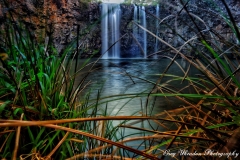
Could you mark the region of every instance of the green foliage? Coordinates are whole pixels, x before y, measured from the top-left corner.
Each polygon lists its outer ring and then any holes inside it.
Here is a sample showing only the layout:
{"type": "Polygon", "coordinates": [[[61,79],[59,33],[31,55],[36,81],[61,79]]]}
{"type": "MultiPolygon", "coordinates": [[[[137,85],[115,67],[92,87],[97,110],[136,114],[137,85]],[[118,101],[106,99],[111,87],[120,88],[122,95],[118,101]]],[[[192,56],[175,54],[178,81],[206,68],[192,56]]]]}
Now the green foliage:
{"type": "MultiPolygon", "coordinates": [[[[18,24],[13,24],[9,21],[6,26],[4,35],[6,35],[4,47],[8,56],[8,60],[1,57],[0,80],[0,119],[4,120],[19,120],[22,115],[23,121],[40,121],[64,119],[84,117],[88,117],[89,108],[84,108],[86,102],[78,102],[79,95],[86,86],[85,82],[86,76],[82,76],[79,84],[75,84],[75,78],[80,75],[80,71],[88,65],[89,60],[81,64],[75,66],[71,64],[78,63],[76,56],[76,41],[66,48],[62,56],[59,55],[54,47],[49,44],[41,44],[31,37],[30,33],[26,31],[25,27],[18,24]],[[81,113],[78,108],[83,108],[81,113]],[[79,71],[78,66],[81,66],[79,71]]],[[[10,159],[13,155],[15,141],[14,137],[21,136],[19,143],[18,156],[26,154],[32,154],[32,156],[41,157],[47,156],[56,146],[65,135],[65,131],[51,129],[41,126],[29,127],[22,127],[20,135],[16,133],[14,127],[6,128],[1,128],[0,131],[3,135],[0,136],[0,148],[3,148],[0,152],[0,157],[10,159]],[[10,131],[5,133],[5,131],[10,131]]],[[[54,159],[64,159],[75,154],[72,146],[72,142],[68,140],[63,143],[53,155],[54,159]]],[[[73,123],[69,124],[70,128],[80,128],[86,131],[91,130],[90,126],[95,126],[87,122],[81,124],[73,123]]],[[[106,132],[111,132],[111,126],[108,126],[110,130],[106,130],[106,132]]],[[[74,134],[71,134],[67,137],[74,137],[74,134]]],[[[89,116],[96,116],[96,112],[94,114],[89,116]]],[[[65,127],[67,124],[63,124],[65,127]]]]}
{"type": "MultiPolygon", "coordinates": [[[[193,29],[197,38],[193,37],[195,41],[187,40],[179,47],[175,47],[145,28],[146,31],[172,50],[173,56],[168,57],[171,61],[163,73],[152,74],[159,79],[155,82],[129,74],[127,76],[152,85],[153,89],[138,93],[115,95],[102,97],[100,90],[95,98],[90,99],[91,92],[84,91],[89,84],[86,80],[88,75],[94,71],[93,67],[96,62],[91,62],[91,57],[80,65],[76,53],[77,45],[75,41],[67,47],[60,57],[55,48],[49,44],[42,44],[37,42],[24,26],[14,24],[9,20],[4,30],[5,39],[3,40],[6,53],[1,55],[0,80],[0,158],[13,159],[30,156],[36,159],[65,159],[77,155],[81,158],[95,159],[110,156],[122,159],[126,158],[149,159],[165,158],[162,151],[166,149],[185,149],[203,151],[211,146],[215,150],[219,151],[234,141],[238,141],[233,135],[239,128],[240,121],[239,110],[240,99],[239,84],[239,46],[212,29],[204,32],[196,25],[193,29]],[[118,112],[133,99],[146,97],[146,104],[140,107],[140,111],[128,116],[107,116],[108,103],[123,99],[127,101],[118,112]],[[184,105],[153,115],[151,114],[151,110],[158,105],[156,100],[161,97],[169,100],[173,97],[182,101],[184,105]],[[180,71],[183,72],[183,77],[169,74],[168,73],[173,63],[177,63],[180,71]],[[179,56],[187,62],[187,69],[178,64],[176,57],[179,56]],[[192,67],[200,72],[196,76],[189,75],[192,67]],[[229,58],[224,48],[231,52],[233,58],[229,58]],[[107,107],[101,110],[97,107],[105,105],[107,107]],[[128,129],[136,132],[125,134],[128,129]],[[128,147],[129,142],[135,145],[132,147],[128,147]],[[163,82],[163,78],[170,79],[163,82]],[[172,86],[178,82],[179,86],[172,86]],[[114,125],[115,120],[120,123],[114,125]],[[193,51],[190,55],[189,48],[193,51]],[[81,80],[76,81],[76,76],[81,80]]],[[[236,39],[239,34],[234,21],[224,14],[220,20],[228,25],[236,39]]],[[[182,8],[192,21],[203,20],[189,12],[187,6],[182,8]]],[[[169,26],[170,30],[177,32],[174,27],[169,26]]],[[[180,38],[184,39],[180,33],[176,33],[180,38]]],[[[174,21],[177,25],[179,17],[174,21]]],[[[235,150],[236,146],[229,149],[235,150]]]]}

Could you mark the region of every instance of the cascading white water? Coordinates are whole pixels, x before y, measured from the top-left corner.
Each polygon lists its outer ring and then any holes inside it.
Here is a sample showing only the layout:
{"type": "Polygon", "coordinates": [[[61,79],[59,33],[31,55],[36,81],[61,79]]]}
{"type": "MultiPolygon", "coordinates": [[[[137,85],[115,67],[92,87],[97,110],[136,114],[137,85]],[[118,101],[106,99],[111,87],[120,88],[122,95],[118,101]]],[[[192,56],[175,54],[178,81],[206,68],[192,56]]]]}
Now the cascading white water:
{"type": "MultiPolygon", "coordinates": [[[[101,13],[102,19],[101,23],[102,49],[101,51],[103,55],[102,56],[103,59],[116,59],[121,58],[120,55],[120,43],[119,39],[120,37],[120,27],[121,11],[120,6],[119,4],[107,3],[102,3],[102,9],[101,13]]],[[[140,52],[139,46],[135,49],[135,53],[137,50],[137,54],[141,52],[143,54],[143,58],[147,58],[147,34],[146,30],[140,28],[135,25],[133,27],[133,34],[136,39],[141,46],[142,50],[140,52]]],[[[146,21],[146,17],[145,6],[138,6],[134,5],[134,21],[140,25],[144,28],[148,27],[147,26],[146,21]]]]}
{"type": "MultiPolygon", "coordinates": [[[[143,30],[143,44],[144,54],[144,58],[147,58],[147,35],[146,30],[143,30]]],[[[142,13],[142,25],[145,29],[147,27],[146,24],[146,15],[145,8],[146,7],[142,6],[142,11],[141,9],[142,13]]]]}
{"type": "MultiPolygon", "coordinates": [[[[139,42],[139,30],[138,26],[134,25],[133,24],[132,33],[133,31],[133,35],[135,39],[135,40],[139,42]]],[[[135,23],[139,23],[139,17],[138,6],[134,5],[134,17],[133,18],[135,19],[133,19],[135,23]]],[[[137,47],[135,46],[133,46],[133,48],[132,53],[133,51],[136,55],[136,52],[138,54],[140,50],[138,45],[137,47]]]]}
{"type": "Polygon", "coordinates": [[[105,59],[106,58],[108,58],[108,52],[107,52],[109,44],[108,46],[108,5],[103,3],[102,5],[101,18],[102,16],[101,23],[101,33],[102,49],[101,47],[102,51],[102,54],[105,54],[101,57],[105,59]]]}
{"type": "MultiPolygon", "coordinates": [[[[134,6],[134,22],[137,23],[138,23],[138,8],[135,4],[134,6]]],[[[135,24],[134,26],[133,24],[133,35],[137,40],[138,38],[138,29],[135,24]]]]}
{"type": "Polygon", "coordinates": [[[104,59],[108,59],[111,58],[116,59],[120,58],[120,44],[119,39],[120,23],[121,13],[120,6],[119,4],[103,3],[102,6],[101,16],[102,16],[101,24],[101,28],[102,34],[101,32],[102,40],[102,54],[105,54],[101,57],[104,59]]]}
{"type": "MultiPolygon", "coordinates": [[[[160,17],[159,13],[160,15],[159,10],[159,4],[157,4],[156,9],[156,36],[159,36],[159,28],[158,30],[159,24],[159,17],[160,17]]],[[[158,43],[158,41],[156,37],[155,41],[155,45],[154,50],[156,53],[158,50],[158,46],[159,48],[158,43]]]]}
{"type": "MultiPolygon", "coordinates": [[[[146,30],[140,29],[142,28],[136,27],[134,24],[133,29],[133,35],[135,38],[140,44],[143,49],[143,52],[144,58],[147,58],[147,34],[146,30]]],[[[143,6],[138,6],[134,5],[134,22],[139,24],[140,25],[145,28],[147,27],[146,22],[146,16],[145,7],[143,6]]]]}

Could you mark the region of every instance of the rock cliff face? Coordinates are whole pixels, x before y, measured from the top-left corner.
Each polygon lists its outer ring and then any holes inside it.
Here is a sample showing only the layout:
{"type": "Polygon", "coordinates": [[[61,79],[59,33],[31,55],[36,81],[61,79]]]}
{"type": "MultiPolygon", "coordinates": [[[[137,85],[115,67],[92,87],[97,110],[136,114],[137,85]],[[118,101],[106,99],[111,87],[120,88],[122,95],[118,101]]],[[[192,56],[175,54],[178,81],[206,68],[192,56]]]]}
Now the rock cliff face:
{"type": "MultiPolygon", "coordinates": [[[[224,6],[219,0],[207,1],[201,0],[203,1],[192,0],[186,5],[187,11],[183,7],[179,0],[161,0],[159,6],[159,18],[157,22],[156,13],[156,6],[146,6],[145,8],[146,12],[147,30],[160,37],[165,41],[177,48],[179,48],[184,45],[181,49],[187,51],[183,53],[190,54],[194,52],[193,47],[202,47],[198,44],[199,37],[203,36],[209,40],[213,38],[218,41],[218,47],[223,50],[228,47],[224,45],[227,41],[233,43],[238,43],[236,37],[224,18],[224,16],[228,17],[227,11],[224,6]],[[191,46],[186,43],[188,40],[191,44],[191,46]],[[216,38],[217,33],[220,38],[216,38]],[[223,38],[225,41],[224,43],[223,38]]],[[[133,38],[131,37],[132,31],[133,10],[133,6],[122,5],[122,22],[121,35],[126,35],[121,42],[121,49],[123,53],[127,54],[132,51],[133,38]]],[[[158,55],[162,55],[168,53],[171,51],[167,45],[165,45],[159,41],[152,35],[148,34],[147,37],[147,50],[149,56],[154,55],[155,52],[158,51],[158,55]]],[[[240,1],[233,0],[229,0],[227,3],[232,13],[237,26],[240,27],[240,1]]]]}
{"type": "Polygon", "coordinates": [[[93,3],[81,2],[78,0],[12,0],[6,0],[6,3],[1,2],[0,7],[0,24],[4,24],[9,16],[10,12],[13,16],[15,21],[21,21],[39,41],[45,41],[45,37],[47,39],[52,38],[55,46],[60,53],[70,42],[76,40],[77,34],[77,29],[79,26],[79,33],[78,33],[80,41],[79,45],[80,45],[82,56],[88,56],[101,47],[100,26],[100,12],[98,3],[93,3]]]}
{"type": "MultiPolygon", "coordinates": [[[[82,57],[88,57],[96,52],[96,56],[100,56],[101,46],[101,3],[92,3],[76,0],[5,0],[0,2],[0,25],[3,26],[7,20],[10,12],[13,16],[15,21],[22,21],[25,26],[30,30],[34,37],[40,41],[45,41],[46,37],[53,39],[53,42],[58,51],[60,52],[79,35],[79,48],[82,57]],[[79,33],[76,32],[79,27],[79,33]]],[[[208,30],[212,30],[219,33],[224,37],[236,42],[230,28],[219,13],[221,9],[223,14],[226,14],[225,7],[216,0],[212,1],[219,5],[215,5],[209,1],[203,1],[191,0],[187,6],[189,13],[191,13],[191,18],[189,15],[182,7],[183,7],[179,0],[160,0],[159,25],[156,25],[156,6],[145,6],[146,13],[147,29],[160,37],[167,42],[176,47],[183,45],[188,40],[199,34],[201,30],[203,34],[208,30]]],[[[123,55],[131,51],[134,40],[132,36],[133,30],[133,5],[121,4],[121,17],[120,36],[125,35],[121,41],[121,49],[123,55]]],[[[156,38],[148,34],[147,37],[147,48],[148,54],[154,53],[156,50],[156,42],[159,50],[168,50],[167,46],[156,40],[156,38]]],[[[233,14],[238,26],[240,26],[240,2],[236,0],[227,1],[231,11],[233,14]]],[[[187,46],[183,49],[188,49],[187,46]]]]}

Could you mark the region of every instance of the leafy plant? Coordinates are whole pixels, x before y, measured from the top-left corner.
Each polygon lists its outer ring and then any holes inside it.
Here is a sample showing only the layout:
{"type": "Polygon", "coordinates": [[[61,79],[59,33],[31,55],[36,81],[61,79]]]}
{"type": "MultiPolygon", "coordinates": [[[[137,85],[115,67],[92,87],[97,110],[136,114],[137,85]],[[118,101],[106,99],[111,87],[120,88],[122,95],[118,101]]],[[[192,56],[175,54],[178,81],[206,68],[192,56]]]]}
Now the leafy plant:
{"type": "MultiPolygon", "coordinates": [[[[208,27],[206,21],[189,10],[189,1],[180,1],[182,9],[178,9],[166,2],[165,4],[177,10],[177,14],[166,17],[160,21],[159,26],[164,26],[173,31],[175,38],[180,38],[183,42],[179,47],[136,23],[132,24],[145,30],[172,51],[173,56],[161,56],[170,60],[169,64],[163,72],[150,75],[158,77],[155,82],[129,73],[122,74],[132,80],[136,79],[153,86],[151,90],[138,93],[115,95],[102,97],[100,90],[94,99],[90,99],[90,92],[84,91],[90,83],[87,79],[88,75],[94,72],[94,66],[98,61],[91,61],[90,57],[81,65],[77,57],[79,36],[64,52],[61,57],[50,44],[42,44],[34,40],[30,33],[26,32],[26,27],[19,24],[13,24],[9,20],[2,34],[6,35],[4,40],[5,53],[1,53],[0,82],[0,154],[0,158],[25,159],[98,159],[104,158],[119,159],[166,159],[166,151],[177,152],[181,150],[186,150],[192,153],[203,153],[208,149],[220,152],[228,152],[240,149],[236,144],[239,140],[239,46],[239,28],[234,20],[230,10],[223,0],[223,4],[227,11],[218,15],[219,21],[229,26],[228,34],[234,35],[234,39],[228,39],[225,34],[220,33],[213,28],[208,27]],[[146,98],[146,103],[141,106],[140,112],[125,116],[107,116],[108,102],[127,99],[127,103],[131,100],[139,97],[146,98]],[[181,106],[155,114],[151,112],[154,107],[158,107],[156,101],[161,97],[167,100],[174,98],[183,102],[181,106]],[[178,32],[178,23],[186,25],[190,28],[193,37],[188,37],[182,33],[178,32]],[[168,74],[174,63],[178,66],[183,76],[168,74]],[[178,62],[177,57],[181,57],[186,64],[183,68],[178,62]],[[198,70],[198,75],[189,75],[193,68],[198,70]],[[99,109],[101,105],[107,106],[100,113],[99,109]],[[126,134],[126,130],[134,130],[133,134],[126,134]],[[186,17],[191,20],[187,22],[179,16],[186,17]],[[117,121],[117,126],[113,123],[117,121]],[[174,21],[174,25],[170,24],[174,21]]],[[[215,159],[210,155],[205,155],[207,159],[215,159]]],[[[208,13],[215,14],[216,11],[209,10],[208,13]]],[[[172,158],[183,158],[180,154],[172,158]]]]}

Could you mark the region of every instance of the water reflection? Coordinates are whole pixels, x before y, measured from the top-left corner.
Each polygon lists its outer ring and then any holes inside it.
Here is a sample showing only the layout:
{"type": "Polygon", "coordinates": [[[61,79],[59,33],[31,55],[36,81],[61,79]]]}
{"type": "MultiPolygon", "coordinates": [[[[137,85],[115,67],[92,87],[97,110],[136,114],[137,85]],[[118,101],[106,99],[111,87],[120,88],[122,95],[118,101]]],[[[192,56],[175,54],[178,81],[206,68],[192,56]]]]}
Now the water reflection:
{"type": "MultiPolygon", "coordinates": [[[[147,95],[143,96],[142,97],[141,93],[150,93],[163,72],[168,68],[167,74],[177,75],[180,76],[184,76],[184,73],[181,68],[186,69],[187,65],[187,62],[180,59],[178,59],[169,69],[168,66],[171,61],[170,59],[151,60],[141,59],[126,59],[106,60],[102,59],[95,64],[96,70],[89,75],[87,79],[92,81],[92,85],[87,88],[92,90],[90,99],[96,99],[98,91],[100,94],[100,98],[105,98],[100,102],[107,102],[103,104],[99,107],[107,107],[107,113],[110,115],[129,115],[154,114],[158,113],[164,110],[178,107],[182,102],[179,101],[172,97],[164,98],[166,97],[153,97],[147,98],[147,95]],[[111,101],[111,99],[106,97],[117,95],[113,98],[120,100],[111,101]],[[121,99],[123,95],[128,95],[123,99],[121,99]]],[[[163,85],[168,88],[180,89],[183,84],[181,80],[175,81],[168,81],[172,78],[166,76],[161,79],[159,84],[163,85]]],[[[164,91],[162,87],[154,90],[155,93],[161,93],[164,91]]],[[[193,75],[195,71],[189,71],[193,75]]]]}
{"type": "MultiPolygon", "coordinates": [[[[172,78],[166,74],[178,75],[183,77],[184,73],[182,69],[186,69],[188,66],[187,62],[178,59],[170,68],[168,67],[172,59],[140,59],[142,60],[134,59],[120,59],[116,60],[112,59],[110,60],[102,59],[95,64],[93,68],[94,70],[87,78],[86,82],[91,80],[91,85],[84,91],[91,90],[90,99],[95,99],[94,103],[99,96],[98,107],[98,114],[101,115],[105,114],[113,116],[118,115],[128,116],[133,115],[141,116],[142,115],[154,115],[164,111],[179,107],[183,103],[173,97],[147,97],[147,94],[141,95],[143,93],[148,93],[152,92],[157,93],[167,92],[167,89],[173,89],[177,90],[188,83],[180,80],[170,81],[172,78]],[[166,76],[159,80],[163,72],[165,72],[166,76]],[[156,82],[163,87],[155,87],[156,82]],[[167,67],[169,71],[165,71],[167,67]],[[110,100],[115,99],[114,102],[110,100]],[[123,95],[125,95],[123,100],[123,95]]],[[[148,120],[140,120],[124,121],[117,120],[109,122],[111,126],[117,127],[116,139],[125,140],[130,139],[134,137],[151,136],[156,133],[144,131],[137,128],[143,128],[147,130],[160,131],[165,131],[166,129],[156,121],[148,120]],[[118,127],[123,123],[123,121],[125,126],[118,127]],[[135,128],[126,127],[127,125],[135,128]]],[[[140,150],[145,150],[145,147],[150,145],[154,146],[160,143],[158,139],[152,140],[137,139],[137,140],[127,142],[125,145],[140,150]]],[[[164,125],[176,129],[172,124],[165,122],[164,125]]],[[[90,70],[91,66],[85,68],[82,72],[87,72],[90,70]]],[[[191,69],[189,74],[193,75],[197,72],[191,69]]],[[[134,154],[128,153],[130,157],[134,157],[134,154]]],[[[91,112],[95,112],[95,108],[94,111],[88,110],[91,117],[91,112]]],[[[92,101],[88,105],[93,105],[92,101]]],[[[82,78],[80,76],[79,82],[82,78]]]]}

